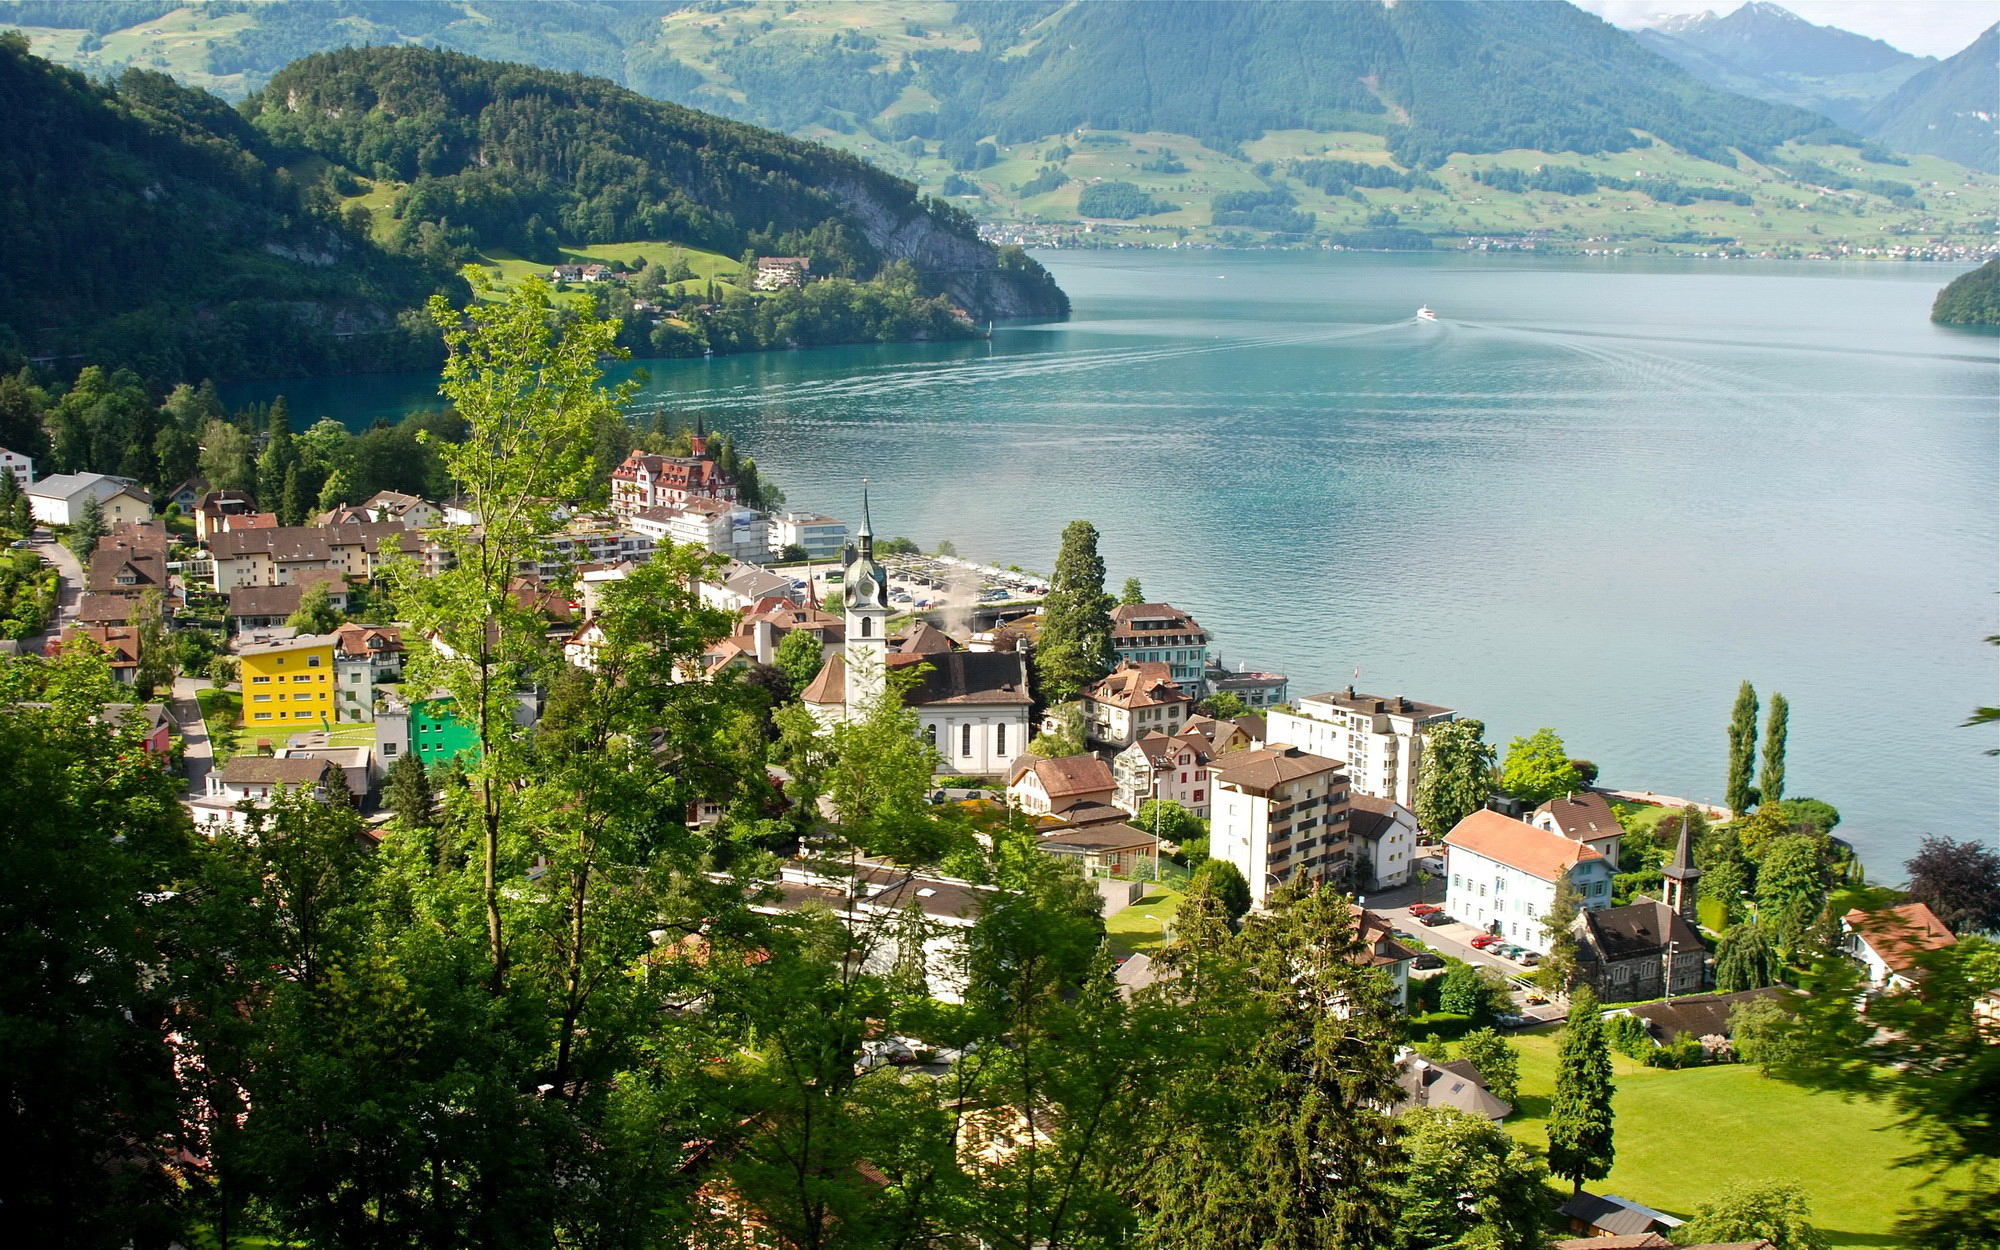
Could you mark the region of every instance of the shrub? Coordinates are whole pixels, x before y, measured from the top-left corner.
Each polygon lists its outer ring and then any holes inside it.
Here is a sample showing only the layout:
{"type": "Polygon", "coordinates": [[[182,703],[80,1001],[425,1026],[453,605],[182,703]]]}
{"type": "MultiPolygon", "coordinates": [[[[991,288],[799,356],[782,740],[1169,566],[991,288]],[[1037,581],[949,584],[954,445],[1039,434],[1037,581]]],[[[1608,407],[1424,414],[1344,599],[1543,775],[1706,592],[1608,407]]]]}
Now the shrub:
{"type": "Polygon", "coordinates": [[[1632,1058],[1651,1063],[1653,1055],[1657,1049],[1642,1020],[1626,1012],[1620,1012],[1605,1017],[1605,1032],[1609,1045],[1614,1049],[1632,1058]]]}

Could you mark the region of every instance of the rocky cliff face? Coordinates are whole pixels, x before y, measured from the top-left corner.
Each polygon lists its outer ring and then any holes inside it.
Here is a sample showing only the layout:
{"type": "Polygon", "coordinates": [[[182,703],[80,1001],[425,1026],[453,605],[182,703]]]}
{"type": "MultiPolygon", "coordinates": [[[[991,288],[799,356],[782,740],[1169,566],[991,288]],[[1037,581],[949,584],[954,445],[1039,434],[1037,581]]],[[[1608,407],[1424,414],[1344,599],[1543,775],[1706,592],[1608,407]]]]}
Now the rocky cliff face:
{"type": "Polygon", "coordinates": [[[1069,299],[1040,265],[1025,256],[1003,266],[1000,249],[952,229],[926,213],[910,213],[884,203],[861,182],[845,181],[826,188],[853,214],[870,243],[891,260],[907,260],[917,268],[929,288],[949,296],[977,320],[1063,317],[1069,313],[1069,299]]]}

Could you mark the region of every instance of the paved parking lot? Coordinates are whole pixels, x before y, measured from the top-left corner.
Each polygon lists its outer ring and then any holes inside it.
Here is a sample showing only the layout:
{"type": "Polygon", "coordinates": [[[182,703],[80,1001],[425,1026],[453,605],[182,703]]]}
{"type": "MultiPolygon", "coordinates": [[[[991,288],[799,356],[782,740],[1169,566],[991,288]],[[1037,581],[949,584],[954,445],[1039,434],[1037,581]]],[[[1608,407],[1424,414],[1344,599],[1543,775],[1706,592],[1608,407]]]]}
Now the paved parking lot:
{"type": "MultiPolygon", "coordinates": [[[[1436,926],[1427,926],[1409,911],[1411,905],[1426,901],[1435,903],[1442,900],[1443,891],[1441,882],[1433,882],[1420,899],[1417,889],[1411,887],[1365,896],[1365,904],[1368,909],[1386,917],[1395,929],[1406,932],[1439,954],[1495,970],[1511,980],[1532,976],[1535,969],[1499,955],[1472,947],[1469,943],[1481,930],[1456,921],[1448,921],[1436,926]]],[[[1530,993],[1517,987],[1515,997],[1516,1011],[1537,1023],[1562,1018],[1566,1009],[1559,1001],[1536,1005],[1527,1003],[1530,993]]],[[[1412,976],[1438,975],[1413,970],[1412,976]]]]}

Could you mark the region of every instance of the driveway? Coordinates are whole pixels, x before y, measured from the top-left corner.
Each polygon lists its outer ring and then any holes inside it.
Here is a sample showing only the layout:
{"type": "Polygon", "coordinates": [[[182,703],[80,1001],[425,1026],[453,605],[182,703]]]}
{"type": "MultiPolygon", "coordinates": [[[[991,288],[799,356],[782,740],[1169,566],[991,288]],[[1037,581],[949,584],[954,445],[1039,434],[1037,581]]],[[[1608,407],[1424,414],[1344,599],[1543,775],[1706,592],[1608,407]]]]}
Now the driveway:
{"type": "Polygon", "coordinates": [[[188,792],[197,796],[205,793],[206,779],[213,766],[213,752],[196,694],[198,690],[212,687],[213,683],[207,679],[176,677],[168,706],[170,714],[176,722],[184,743],[184,761],[188,777],[188,792]]]}
{"type": "MultiPolygon", "coordinates": [[[[1532,977],[1534,968],[1472,946],[1470,941],[1482,931],[1457,921],[1448,921],[1434,927],[1425,925],[1409,912],[1409,904],[1420,901],[1413,897],[1400,905],[1383,905],[1381,901],[1401,892],[1386,892],[1377,896],[1369,896],[1367,908],[1386,917],[1394,928],[1407,931],[1438,953],[1477,966],[1490,968],[1510,980],[1532,977]]],[[[1558,1001],[1535,1006],[1527,1004],[1528,993],[1516,986],[1514,997],[1517,1011],[1536,1023],[1562,1018],[1566,1009],[1558,1001]]],[[[1440,896],[1443,892],[1441,883],[1433,882],[1428,892],[1440,896]]]]}
{"type": "Polygon", "coordinates": [[[84,571],[77,557],[65,546],[44,531],[36,531],[29,539],[35,552],[56,567],[60,578],[56,611],[45,634],[31,643],[38,652],[46,641],[59,636],[64,628],[75,620],[84,586],[84,571]]]}

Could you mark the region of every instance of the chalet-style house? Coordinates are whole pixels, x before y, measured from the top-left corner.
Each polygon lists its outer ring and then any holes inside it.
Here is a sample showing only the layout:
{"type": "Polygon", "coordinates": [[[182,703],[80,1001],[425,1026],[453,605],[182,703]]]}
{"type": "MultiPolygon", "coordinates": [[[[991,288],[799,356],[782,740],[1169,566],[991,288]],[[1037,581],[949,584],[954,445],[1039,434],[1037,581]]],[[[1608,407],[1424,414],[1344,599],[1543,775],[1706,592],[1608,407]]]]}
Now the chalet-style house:
{"type": "Polygon", "coordinates": [[[1851,910],[1843,918],[1842,951],[1863,968],[1870,986],[1879,989],[1908,990],[1922,977],[1919,956],[1957,944],[1956,936],[1925,903],[1915,902],[1877,911],[1851,910]]]}
{"type": "Polygon", "coordinates": [[[1118,751],[1149,733],[1178,734],[1186,720],[1194,701],[1173,682],[1169,665],[1162,663],[1122,661],[1110,674],[1083,689],[1080,695],[1086,740],[1092,747],[1118,751]]]}
{"type": "Polygon", "coordinates": [[[1083,806],[1108,806],[1115,791],[1115,781],[1108,765],[1096,756],[1087,754],[1052,758],[1024,754],[1015,761],[1010,772],[1007,794],[1010,804],[1029,815],[1062,815],[1083,806]]]}

